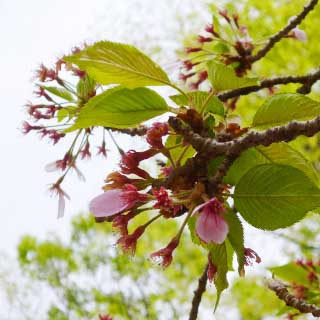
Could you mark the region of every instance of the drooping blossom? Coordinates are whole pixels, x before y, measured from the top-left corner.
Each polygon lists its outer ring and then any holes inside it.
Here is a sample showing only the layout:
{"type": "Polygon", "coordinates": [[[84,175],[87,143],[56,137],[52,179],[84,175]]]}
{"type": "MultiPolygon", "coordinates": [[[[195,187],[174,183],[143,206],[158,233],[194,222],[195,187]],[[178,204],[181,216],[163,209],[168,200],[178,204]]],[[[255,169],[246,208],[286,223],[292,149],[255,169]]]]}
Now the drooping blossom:
{"type": "Polygon", "coordinates": [[[259,264],[261,262],[261,258],[259,256],[253,249],[249,248],[244,248],[244,252],[245,264],[246,265],[248,266],[253,264],[253,262],[255,262],[259,264]]]}
{"type": "Polygon", "coordinates": [[[216,243],[220,244],[223,243],[227,235],[229,228],[227,223],[223,217],[225,210],[222,203],[216,198],[213,198],[208,201],[196,207],[191,215],[198,213],[198,217],[196,223],[196,232],[200,239],[206,243],[216,243]]]}
{"type": "Polygon", "coordinates": [[[57,218],[60,218],[64,216],[65,206],[65,199],[71,200],[68,194],[63,190],[62,191],[61,184],[62,180],[60,178],[56,183],[51,186],[49,190],[53,193],[51,194],[57,195],[58,197],[58,213],[57,218]]]}
{"type": "Polygon", "coordinates": [[[122,237],[117,240],[117,243],[125,253],[132,255],[134,255],[136,250],[137,241],[141,236],[144,232],[146,227],[143,225],[138,227],[133,231],[133,233],[129,235],[127,234],[123,235],[122,237]]]}
{"type": "Polygon", "coordinates": [[[23,134],[28,134],[30,131],[35,130],[39,130],[43,129],[43,126],[34,126],[30,124],[26,121],[24,121],[22,125],[22,129],[21,130],[23,134]]]}
{"type": "Polygon", "coordinates": [[[80,151],[81,159],[90,159],[91,157],[90,146],[89,142],[87,142],[82,150],[80,151]]]}
{"type": "Polygon", "coordinates": [[[125,190],[117,189],[109,190],[102,194],[96,197],[90,202],[89,206],[90,210],[94,215],[96,217],[108,217],[132,208],[139,202],[143,202],[147,200],[147,195],[139,193],[136,187],[132,185],[127,185],[125,190]]]}
{"type": "Polygon", "coordinates": [[[113,217],[112,222],[112,227],[117,229],[120,233],[123,236],[128,235],[128,222],[138,214],[140,213],[135,210],[131,210],[129,213],[125,214],[118,214],[113,217]]]}
{"type": "Polygon", "coordinates": [[[108,149],[106,149],[106,144],[104,140],[103,139],[101,146],[98,146],[98,150],[97,155],[101,155],[105,157],[105,158],[107,157],[107,153],[108,149]]]}
{"type": "Polygon", "coordinates": [[[176,249],[179,243],[179,239],[175,237],[170,242],[166,247],[159,250],[151,254],[150,257],[153,259],[159,260],[164,269],[165,268],[166,268],[171,264],[173,257],[172,255],[174,250],[176,249]]]}
{"type": "Polygon", "coordinates": [[[157,153],[159,152],[153,149],[152,149],[147,150],[142,152],[138,152],[134,150],[130,150],[123,155],[121,161],[120,165],[121,169],[124,174],[135,174],[145,179],[151,178],[150,177],[150,175],[144,170],[140,168],[139,167],[140,162],[144,160],[148,159],[157,153]]]}

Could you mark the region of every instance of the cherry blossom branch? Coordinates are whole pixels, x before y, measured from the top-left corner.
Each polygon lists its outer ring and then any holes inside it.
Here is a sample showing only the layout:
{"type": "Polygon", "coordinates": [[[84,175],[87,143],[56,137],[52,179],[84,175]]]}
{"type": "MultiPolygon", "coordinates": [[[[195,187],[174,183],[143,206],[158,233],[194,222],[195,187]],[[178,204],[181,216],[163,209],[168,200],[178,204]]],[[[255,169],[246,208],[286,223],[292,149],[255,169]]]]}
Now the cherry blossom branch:
{"type": "Polygon", "coordinates": [[[197,171],[193,168],[205,168],[205,164],[213,157],[221,155],[227,155],[222,163],[218,168],[215,174],[209,181],[208,188],[211,193],[215,193],[219,190],[219,186],[231,165],[240,154],[249,148],[261,145],[268,146],[274,143],[283,141],[287,142],[293,140],[298,136],[303,135],[310,137],[320,131],[320,115],[312,120],[300,122],[296,121],[292,121],[285,125],[271,128],[260,132],[252,131],[243,137],[226,142],[217,142],[213,139],[209,138],[204,138],[194,132],[183,124],[179,119],[172,117],[169,118],[169,123],[176,132],[184,137],[185,141],[191,144],[198,152],[197,156],[188,162],[176,172],[175,171],[170,175],[168,180],[170,185],[170,180],[174,180],[175,176],[182,175],[189,175],[197,171]]]}
{"type": "Polygon", "coordinates": [[[303,20],[308,14],[308,13],[312,11],[318,2],[318,0],[312,0],[307,4],[306,4],[301,12],[290,20],[286,26],[278,32],[269,38],[268,41],[265,46],[258,51],[255,55],[248,58],[248,59],[251,63],[259,60],[265,56],[273,47],[273,46],[289,33],[290,31],[300,24],[303,20]]]}
{"type": "Polygon", "coordinates": [[[148,129],[149,128],[143,125],[140,125],[140,126],[133,128],[117,128],[105,127],[105,129],[110,130],[116,132],[123,133],[132,136],[144,136],[146,133],[148,129]]]}
{"type": "Polygon", "coordinates": [[[290,306],[298,310],[302,313],[310,313],[315,317],[320,317],[320,308],[313,304],[308,303],[302,299],[298,299],[293,295],[288,292],[287,287],[284,283],[278,280],[277,280],[272,279],[267,282],[268,288],[275,292],[278,297],[286,303],[286,305],[290,306]]]}
{"type": "Polygon", "coordinates": [[[312,120],[306,121],[292,121],[285,125],[275,127],[262,131],[252,131],[246,135],[240,138],[225,142],[218,142],[214,139],[209,138],[205,138],[194,132],[189,128],[183,125],[179,119],[172,117],[169,118],[169,123],[176,132],[184,137],[185,141],[191,144],[198,152],[208,156],[216,156],[229,153],[238,155],[249,148],[260,145],[267,146],[273,143],[284,141],[288,142],[295,139],[298,135],[304,135],[310,137],[320,131],[320,115],[312,120]]]}
{"type": "Polygon", "coordinates": [[[318,80],[320,80],[320,69],[312,73],[300,76],[292,76],[278,77],[262,80],[259,85],[246,87],[232,90],[216,95],[221,101],[225,101],[231,98],[249,94],[266,88],[270,88],[275,85],[295,83],[299,83],[303,86],[297,90],[298,93],[305,94],[309,93],[313,84],[318,80]]]}
{"type": "Polygon", "coordinates": [[[192,305],[189,316],[189,320],[196,320],[198,316],[199,305],[200,305],[203,293],[206,291],[207,278],[207,274],[208,266],[207,264],[201,276],[198,281],[198,286],[196,290],[195,289],[193,298],[192,302],[192,305]]]}

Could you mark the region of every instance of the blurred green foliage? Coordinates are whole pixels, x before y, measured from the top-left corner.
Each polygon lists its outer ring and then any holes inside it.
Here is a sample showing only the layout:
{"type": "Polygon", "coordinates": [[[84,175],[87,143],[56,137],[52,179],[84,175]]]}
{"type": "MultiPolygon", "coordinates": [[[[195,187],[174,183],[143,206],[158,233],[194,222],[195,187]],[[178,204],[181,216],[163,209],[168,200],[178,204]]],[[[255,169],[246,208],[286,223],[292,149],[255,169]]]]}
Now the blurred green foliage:
{"type": "Polygon", "coordinates": [[[161,226],[148,231],[138,244],[136,255],[132,257],[122,254],[114,245],[116,239],[108,223],[96,224],[91,216],[78,215],[73,219],[70,239],[65,243],[56,236],[51,235],[45,240],[41,241],[29,235],[23,237],[18,245],[19,262],[23,271],[29,278],[43,282],[51,288],[54,298],[47,315],[47,319],[57,320],[68,319],[97,319],[99,314],[111,314],[117,319],[161,319],[160,313],[175,320],[187,312],[192,294],[192,286],[205,264],[206,257],[202,254],[201,250],[193,245],[187,236],[183,237],[184,248],[190,248],[184,252],[178,249],[172,266],[164,271],[159,266],[153,266],[148,257],[149,253],[167,244],[172,236],[177,230],[177,223],[173,221],[165,221],[161,226]]]}

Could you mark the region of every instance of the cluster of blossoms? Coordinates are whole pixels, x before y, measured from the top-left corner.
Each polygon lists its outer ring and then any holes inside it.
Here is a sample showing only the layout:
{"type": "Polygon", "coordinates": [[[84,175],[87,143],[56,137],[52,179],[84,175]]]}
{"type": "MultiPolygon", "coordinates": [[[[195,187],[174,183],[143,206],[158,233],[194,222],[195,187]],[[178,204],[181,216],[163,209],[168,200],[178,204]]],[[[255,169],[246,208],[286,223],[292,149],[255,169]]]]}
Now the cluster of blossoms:
{"type": "MultiPolygon", "coordinates": [[[[181,71],[179,76],[180,80],[186,83],[191,90],[198,90],[200,86],[209,77],[205,67],[205,63],[212,58],[216,59],[227,65],[232,65],[235,71],[238,76],[243,76],[251,69],[252,65],[251,57],[256,46],[250,36],[247,26],[240,23],[239,15],[235,13],[231,14],[225,9],[218,11],[218,15],[222,18],[230,29],[230,32],[226,32],[226,28],[220,28],[218,20],[215,20],[213,24],[207,25],[203,31],[198,35],[194,44],[186,48],[184,52],[185,58],[182,62],[181,71]]],[[[302,42],[306,42],[307,36],[304,31],[297,27],[284,37],[295,39],[302,42]]],[[[233,100],[229,103],[234,104],[237,102],[233,100]]]]}
{"type": "MultiPolygon", "coordinates": [[[[167,189],[160,183],[164,180],[152,178],[148,172],[140,167],[140,163],[151,158],[160,153],[167,157],[169,165],[162,168],[166,176],[174,170],[175,164],[170,155],[170,148],[164,147],[163,138],[171,133],[168,124],[156,122],[146,131],[146,140],[151,148],[141,152],[131,150],[121,155],[120,172],[111,172],[105,180],[106,184],[103,188],[105,192],[94,198],[90,203],[89,207],[97,222],[110,221],[117,232],[121,235],[117,242],[124,252],[133,255],[136,250],[137,242],[150,224],[161,218],[172,219],[185,215],[185,219],[179,231],[171,240],[167,246],[151,254],[151,258],[158,262],[164,267],[168,267],[173,260],[173,251],[178,247],[182,233],[189,219],[196,219],[195,231],[198,238],[205,244],[222,244],[225,240],[229,231],[228,224],[224,217],[227,212],[223,199],[213,198],[209,200],[200,183],[190,189],[181,189],[180,185],[167,189]],[[159,211],[155,216],[129,233],[128,228],[129,222],[141,213],[148,210],[159,211]]],[[[244,252],[246,266],[250,265],[253,260],[259,263],[260,259],[252,249],[246,248],[244,252]]],[[[208,260],[209,264],[208,271],[209,280],[212,280],[217,270],[209,254],[208,260]]]]}
{"type": "Polygon", "coordinates": [[[235,14],[230,15],[227,10],[220,10],[218,13],[231,29],[232,35],[223,31],[226,30],[220,30],[218,25],[210,24],[206,26],[202,33],[197,36],[196,45],[185,48],[186,58],[183,60],[180,75],[180,80],[187,83],[188,87],[192,90],[198,90],[200,85],[208,78],[208,74],[205,68],[205,63],[214,57],[218,58],[222,62],[227,65],[234,65],[236,73],[240,76],[244,75],[251,67],[251,65],[247,59],[251,54],[254,48],[253,42],[249,35],[247,27],[239,23],[239,16],[235,14]]]}
{"type": "MultiPolygon", "coordinates": [[[[36,85],[36,89],[35,94],[37,98],[37,103],[27,102],[26,107],[30,120],[22,123],[22,131],[25,135],[31,132],[35,132],[42,138],[47,137],[54,145],[67,136],[64,130],[70,126],[70,120],[75,116],[88,100],[96,95],[97,85],[86,73],[69,63],[67,63],[62,59],[58,59],[51,69],[41,64],[35,75],[36,85]],[[63,78],[71,75],[75,80],[76,84],[75,86],[63,78]]],[[[70,199],[68,195],[61,187],[67,173],[72,169],[76,172],[80,180],[86,180],[76,164],[78,159],[90,159],[92,154],[90,142],[91,129],[84,129],[79,131],[75,134],[70,146],[62,158],[51,163],[46,166],[46,171],[50,172],[57,171],[62,172],[62,175],[51,185],[50,190],[53,194],[58,196],[58,217],[63,216],[65,205],[65,199],[70,199]]],[[[107,156],[107,150],[103,128],[103,136],[101,145],[97,147],[97,155],[107,156]]],[[[80,52],[80,48],[74,48],[72,53],[80,52]]]]}

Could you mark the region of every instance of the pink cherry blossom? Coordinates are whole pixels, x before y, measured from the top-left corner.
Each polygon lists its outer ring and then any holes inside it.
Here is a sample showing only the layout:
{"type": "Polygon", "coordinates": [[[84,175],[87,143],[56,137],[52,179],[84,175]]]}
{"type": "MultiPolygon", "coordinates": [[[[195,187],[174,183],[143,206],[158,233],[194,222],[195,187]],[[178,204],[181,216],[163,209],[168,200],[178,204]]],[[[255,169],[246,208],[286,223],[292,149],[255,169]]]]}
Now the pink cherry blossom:
{"type": "Polygon", "coordinates": [[[306,42],[307,40],[307,36],[305,32],[305,31],[302,30],[298,28],[294,28],[291,33],[290,36],[293,38],[298,40],[302,42],[306,42]]]}
{"type": "Polygon", "coordinates": [[[90,210],[94,215],[96,217],[108,217],[124,211],[130,209],[135,206],[137,202],[146,200],[147,196],[138,192],[136,188],[132,185],[128,185],[126,190],[119,189],[115,189],[109,190],[102,194],[96,197],[91,201],[89,206],[90,210]]]}
{"type": "Polygon", "coordinates": [[[192,214],[193,215],[198,212],[200,213],[196,222],[196,232],[200,239],[206,243],[215,243],[219,244],[223,243],[226,237],[229,230],[228,224],[225,220],[222,215],[224,213],[225,209],[220,201],[216,198],[213,198],[208,201],[202,204],[195,208],[192,214]]]}

